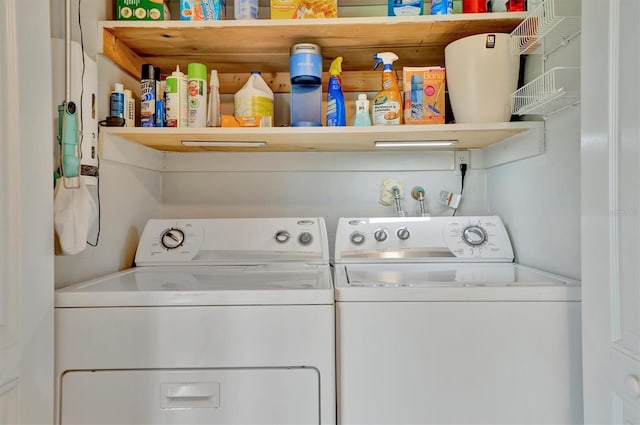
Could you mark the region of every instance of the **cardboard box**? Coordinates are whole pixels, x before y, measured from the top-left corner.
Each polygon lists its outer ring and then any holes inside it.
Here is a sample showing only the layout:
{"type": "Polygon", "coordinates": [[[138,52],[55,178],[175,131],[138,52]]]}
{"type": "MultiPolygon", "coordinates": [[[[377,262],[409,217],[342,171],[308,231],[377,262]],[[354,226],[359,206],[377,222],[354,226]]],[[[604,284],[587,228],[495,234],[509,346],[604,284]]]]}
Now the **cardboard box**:
{"type": "Polygon", "coordinates": [[[445,68],[441,67],[403,67],[403,74],[404,106],[404,124],[445,124],[445,68]]]}
{"type": "Polygon", "coordinates": [[[180,5],[180,19],[186,21],[224,20],[226,13],[226,0],[181,0],[180,5]]]}
{"type": "Polygon", "coordinates": [[[116,20],[170,20],[170,15],[168,7],[163,0],[116,0],[116,20]]]}
{"type": "Polygon", "coordinates": [[[337,0],[271,0],[270,5],[270,9],[271,19],[303,19],[326,18],[338,18],[337,0]]]}

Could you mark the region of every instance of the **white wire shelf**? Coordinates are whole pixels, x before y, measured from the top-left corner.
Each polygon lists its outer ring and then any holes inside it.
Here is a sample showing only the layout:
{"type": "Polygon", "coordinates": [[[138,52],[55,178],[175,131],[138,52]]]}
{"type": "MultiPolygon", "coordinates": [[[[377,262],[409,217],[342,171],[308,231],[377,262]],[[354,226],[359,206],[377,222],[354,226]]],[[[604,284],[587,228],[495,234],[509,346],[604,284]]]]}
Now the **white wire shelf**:
{"type": "Polygon", "coordinates": [[[544,0],[540,5],[531,11],[529,15],[511,34],[521,55],[536,53],[548,54],[580,33],[580,21],[581,7],[580,0],[544,0]]]}
{"type": "Polygon", "coordinates": [[[518,115],[523,115],[527,114],[547,116],[580,102],[580,67],[557,67],[551,69],[514,92],[512,96],[512,113],[518,115]]]}

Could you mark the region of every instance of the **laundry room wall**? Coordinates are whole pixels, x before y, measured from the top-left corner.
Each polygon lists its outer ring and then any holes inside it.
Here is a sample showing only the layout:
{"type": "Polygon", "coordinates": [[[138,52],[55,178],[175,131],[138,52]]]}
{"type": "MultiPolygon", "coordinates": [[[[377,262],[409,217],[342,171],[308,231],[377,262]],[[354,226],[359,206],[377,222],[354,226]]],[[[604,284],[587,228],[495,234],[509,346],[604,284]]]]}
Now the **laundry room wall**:
{"type": "MultiPolygon", "coordinates": [[[[138,239],[147,220],[160,214],[162,198],[162,177],[159,170],[162,165],[162,154],[153,152],[145,154],[137,164],[133,165],[125,159],[135,156],[138,147],[115,140],[105,146],[99,146],[100,162],[99,172],[100,202],[100,232],[97,247],[87,246],[83,252],[74,256],[55,255],[55,277],[56,287],[60,287],[130,267],[134,257],[138,239]]],[[[97,21],[112,18],[111,1],[97,0],[71,0],[71,19],[72,41],[81,43],[77,6],[81,5],[82,29],[82,43],[86,54],[98,63],[97,115],[102,119],[106,116],[108,95],[115,82],[122,82],[128,87],[137,88],[140,84],[102,56],[97,55],[97,21]]],[[[52,38],[64,39],[64,1],[50,0],[52,38]]],[[[64,85],[64,75],[55,74],[52,82],[59,87],[64,85]]],[[[53,99],[59,103],[64,99],[53,99]]],[[[81,78],[79,74],[71,78],[81,78]]]]}
{"type": "MultiPolygon", "coordinates": [[[[112,137],[101,146],[100,180],[101,228],[99,246],[89,247],[79,256],[55,256],[56,286],[60,287],[130,267],[133,261],[137,242],[146,221],[151,218],[325,216],[332,247],[337,221],[340,216],[394,216],[396,207],[379,204],[381,182],[387,177],[403,182],[406,193],[401,203],[411,216],[417,215],[418,204],[410,195],[411,188],[419,185],[426,189],[428,211],[434,215],[450,215],[453,211],[440,205],[437,200],[440,190],[460,191],[461,179],[454,171],[452,151],[423,151],[347,153],[314,152],[304,153],[162,153],[112,137]]],[[[464,197],[458,215],[496,214],[502,216],[510,232],[520,263],[579,278],[579,113],[574,110],[563,112],[547,120],[545,153],[539,156],[487,169],[483,169],[482,152],[473,152],[465,183],[464,197]],[[564,125],[567,119],[575,121],[575,126],[564,125]]],[[[106,115],[108,94],[115,82],[122,82],[139,94],[138,83],[105,58],[97,54],[97,21],[111,18],[111,1],[81,0],[85,51],[97,59],[99,72],[97,108],[100,118],[106,115]]],[[[62,37],[64,32],[64,11],[62,2],[50,0],[52,11],[52,37],[62,37]]],[[[79,41],[78,27],[73,23],[73,40],[79,41]]],[[[72,15],[76,18],[78,1],[72,0],[72,15]]],[[[226,108],[231,105],[227,97],[226,108]]]]}
{"type": "MultiPolygon", "coordinates": [[[[581,212],[580,202],[580,107],[577,105],[550,115],[545,124],[545,149],[542,155],[494,167],[487,170],[487,198],[488,212],[502,217],[508,229],[514,248],[516,260],[523,264],[580,280],[580,239],[581,212]]],[[[529,55],[526,73],[530,79],[540,74],[542,69],[549,70],[557,66],[580,66],[580,36],[543,58],[538,55],[529,55]]]]}

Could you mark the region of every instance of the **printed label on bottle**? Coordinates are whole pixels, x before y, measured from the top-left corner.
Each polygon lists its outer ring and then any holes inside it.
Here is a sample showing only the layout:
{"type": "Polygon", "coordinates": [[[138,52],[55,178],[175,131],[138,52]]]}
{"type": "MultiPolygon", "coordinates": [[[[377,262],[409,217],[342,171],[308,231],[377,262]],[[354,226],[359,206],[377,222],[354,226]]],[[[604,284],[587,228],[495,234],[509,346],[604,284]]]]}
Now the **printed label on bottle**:
{"type": "Polygon", "coordinates": [[[400,124],[400,118],[401,120],[400,111],[401,107],[400,103],[396,101],[386,100],[386,96],[384,101],[378,104],[377,102],[379,99],[374,100],[373,111],[372,109],[373,117],[373,121],[374,125],[391,125],[400,124]]]}

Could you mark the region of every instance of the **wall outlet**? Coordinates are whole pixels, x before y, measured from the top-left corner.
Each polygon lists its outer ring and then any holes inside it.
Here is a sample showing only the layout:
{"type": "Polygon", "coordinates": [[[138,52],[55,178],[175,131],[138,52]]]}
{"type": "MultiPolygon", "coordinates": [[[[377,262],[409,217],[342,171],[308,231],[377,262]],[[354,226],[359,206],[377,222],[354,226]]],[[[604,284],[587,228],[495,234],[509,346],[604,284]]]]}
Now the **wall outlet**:
{"type": "Polygon", "coordinates": [[[467,169],[471,168],[470,167],[470,150],[454,150],[454,175],[461,175],[460,168],[460,164],[467,164],[467,169]]]}

